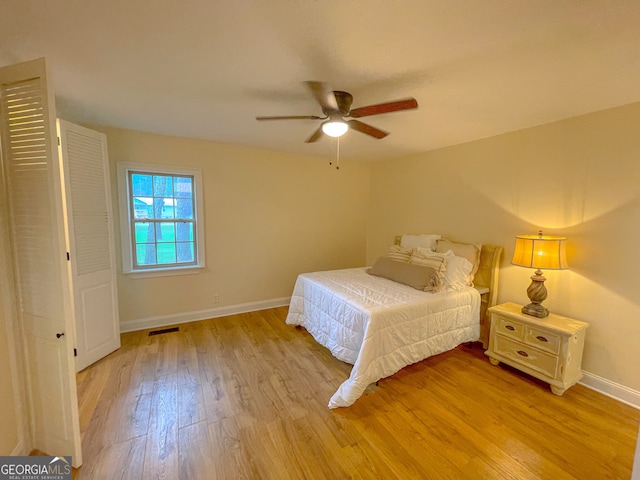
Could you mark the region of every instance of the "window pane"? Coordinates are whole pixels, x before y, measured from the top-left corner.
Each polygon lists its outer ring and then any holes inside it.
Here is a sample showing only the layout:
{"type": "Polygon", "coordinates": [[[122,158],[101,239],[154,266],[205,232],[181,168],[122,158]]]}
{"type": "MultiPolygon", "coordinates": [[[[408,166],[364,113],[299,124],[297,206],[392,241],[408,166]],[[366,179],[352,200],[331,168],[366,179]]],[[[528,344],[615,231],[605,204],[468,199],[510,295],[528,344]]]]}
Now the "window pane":
{"type": "Polygon", "coordinates": [[[150,197],[133,197],[134,211],[134,218],[136,219],[153,218],[153,199],[150,197]]]}
{"type": "Polygon", "coordinates": [[[155,175],[153,178],[153,197],[169,197],[173,196],[173,177],[169,176],[155,175]]]}
{"type": "Polygon", "coordinates": [[[156,246],[153,244],[136,244],[137,266],[153,265],[157,264],[156,257],[156,246]]]}
{"type": "Polygon", "coordinates": [[[191,199],[176,199],[176,218],[185,219],[193,219],[193,203],[191,199]]]}
{"type": "Polygon", "coordinates": [[[156,240],[158,243],[175,242],[175,223],[171,222],[156,223],[156,240]]]}
{"type": "Polygon", "coordinates": [[[173,243],[165,243],[161,244],[157,244],[157,248],[158,264],[167,264],[176,263],[176,245],[173,243]]]}
{"type": "Polygon", "coordinates": [[[177,248],[177,261],[186,263],[187,262],[194,262],[195,259],[194,254],[194,246],[193,242],[185,242],[176,244],[177,248]]]}
{"type": "Polygon", "coordinates": [[[176,223],[176,241],[193,241],[193,223],[182,222],[180,223],[176,223]]]}
{"type": "Polygon", "coordinates": [[[135,239],[136,243],[155,243],[154,225],[153,223],[141,222],[135,222],[135,239]]]}
{"type": "Polygon", "coordinates": [[[193,181],[192,177],[174,177],[174,196],[177,197],[187,198],[191,198],[193,189],[192,187],[193,181]]]}
{"type": "Polygon", "coordinates": [[[152,181],[152,175],[147,174],[133,173],[131,176],[131,184],[132,194],[135,196],[153,196],[152,181]]]}
{"type": "Polygon", "coordinates": [[[162,199],[153,199],[156,200],[161,200],[163,203],[161,210],[160,216],[156,218],[175,218],[175,199],[171,198],[164,198],[162,199]]]}

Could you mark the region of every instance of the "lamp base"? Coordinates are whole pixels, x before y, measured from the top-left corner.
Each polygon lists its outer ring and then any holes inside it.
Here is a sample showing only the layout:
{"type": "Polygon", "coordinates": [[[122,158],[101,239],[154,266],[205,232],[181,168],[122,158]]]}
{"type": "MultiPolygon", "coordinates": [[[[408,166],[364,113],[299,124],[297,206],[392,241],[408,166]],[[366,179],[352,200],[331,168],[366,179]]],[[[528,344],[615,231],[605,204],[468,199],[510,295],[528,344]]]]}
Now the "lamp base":
{"type": "Polygon", "coordinates": [[[538,303],[530,303],[522,308],[522,313],[540,318],[548,317],[549,313],[547,308],[538,303]]]}
{"type": "Polygon", "coordinates": [[[546,279],[542,274],[541,270],[537,269],[531,279],[532,281],[527,290],[527,294],[531,303],[522,308],[522,312],[528,315],[534,316],[539,318],[543,318],[549,315],[549,310],[540,304],[547,298],[547,291],[544,283],[546,279]]]}

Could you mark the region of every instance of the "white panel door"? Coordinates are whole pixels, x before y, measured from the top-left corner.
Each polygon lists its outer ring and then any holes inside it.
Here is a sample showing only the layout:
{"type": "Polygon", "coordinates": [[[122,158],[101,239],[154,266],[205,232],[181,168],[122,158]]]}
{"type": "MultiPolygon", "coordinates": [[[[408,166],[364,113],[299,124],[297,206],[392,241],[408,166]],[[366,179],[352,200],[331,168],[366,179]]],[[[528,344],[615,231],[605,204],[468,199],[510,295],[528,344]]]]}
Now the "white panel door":
{"type": "Polygon", "coordinates": [[[55,127],[55,105],[52,92],[48,88],[44,58],[32,61],[0,68],[0,94],[2,159],[9,212],[11,251],[19,320],[22,327],[27,371],[25,377],[30,402],[32,441],[31,447],[56,456],[71,455],[74,467],[81,465],[80,433],[72,339],[73,327],[70,291],[66,266],[66,255],[61,186],[55,127]]]}
{"type": "Polygon", "coordinates": [[[76,366],[78,372],[120,347],[120,337],[117,294],[115,254],[108,157],[106,139],[104,134],[59,119],[57,120],[60,158],[64,180],[64,190],[67,243],[69,255],[69,274],[71,279],[77,351],[76,366]]]}

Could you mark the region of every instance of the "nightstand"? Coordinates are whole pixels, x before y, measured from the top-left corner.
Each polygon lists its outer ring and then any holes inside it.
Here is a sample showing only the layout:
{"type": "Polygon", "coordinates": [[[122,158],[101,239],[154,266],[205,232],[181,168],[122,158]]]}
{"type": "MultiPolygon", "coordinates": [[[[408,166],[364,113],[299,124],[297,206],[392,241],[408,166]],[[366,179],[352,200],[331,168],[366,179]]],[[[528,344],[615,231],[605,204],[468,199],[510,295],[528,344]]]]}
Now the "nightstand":
{"type": "Polygon", "coordinates": [[[522,306],[512,303],[505,303],[488,308],[491,323],[490,330],[489,348],[485,353],[489,358],[492,365],[498,365],[502,362],[544,381],[550,384],[552,393],[561,395],[582,378],[581,365],[585,336],[588,323],[553,314],[542,319],[521,313],[522,306]]]}

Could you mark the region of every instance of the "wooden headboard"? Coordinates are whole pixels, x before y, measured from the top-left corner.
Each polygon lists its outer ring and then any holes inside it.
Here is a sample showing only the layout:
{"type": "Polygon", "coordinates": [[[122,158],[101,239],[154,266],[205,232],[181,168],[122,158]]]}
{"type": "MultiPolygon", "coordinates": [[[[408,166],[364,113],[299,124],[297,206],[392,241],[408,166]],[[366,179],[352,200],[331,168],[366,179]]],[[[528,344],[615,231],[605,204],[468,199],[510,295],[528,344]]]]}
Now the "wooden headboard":
{"type": "Polygon", "coordinates": [[[499,266],[503,250],[502,246],[488,244],[482,246],[480,257],[479,267],[474,279],[474,286],[480,290],[481,294],[481,303],[480,320],[481,326],[480,339],[485,349],[489,347],[489,336],[490,322],[487,313],[487,309],[497,303],[499,276],[499,266]],[[488,293],[482,293],[481,287],[488,288],[488,293]]]}
{"type": "MultiPolygon", "coordinates": [[[[480,327],[480,339],[485,349],[488,349],[490,323],[487,314],[488,308],[495,305],[497,301],[499,274],[499,266],[503,251],[503,247],[498,245],[486,244],[482,246],[478,270],[474,278],[474,286],[481,294],[480,327]]],[[[394,244],[399,245],[401,240],[401,236],[396,236],[394,240],[394,244]]]]}

